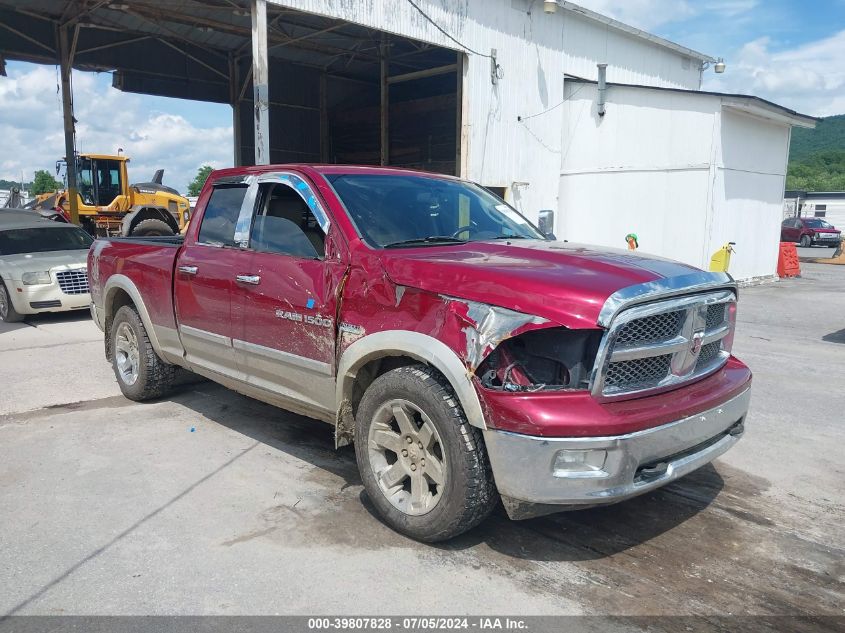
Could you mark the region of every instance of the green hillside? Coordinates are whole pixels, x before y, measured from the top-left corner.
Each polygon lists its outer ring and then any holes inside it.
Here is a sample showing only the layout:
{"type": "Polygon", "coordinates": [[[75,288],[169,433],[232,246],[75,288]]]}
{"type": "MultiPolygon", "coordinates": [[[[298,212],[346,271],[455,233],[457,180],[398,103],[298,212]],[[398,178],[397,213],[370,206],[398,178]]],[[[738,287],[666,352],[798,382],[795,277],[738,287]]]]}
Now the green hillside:
{"type": "Polygon", "coordinates": [[[845,115],[837,115],[822,119],[814,130],[793,127],[786,188],[813,191],[845,191],[845,115]]]}

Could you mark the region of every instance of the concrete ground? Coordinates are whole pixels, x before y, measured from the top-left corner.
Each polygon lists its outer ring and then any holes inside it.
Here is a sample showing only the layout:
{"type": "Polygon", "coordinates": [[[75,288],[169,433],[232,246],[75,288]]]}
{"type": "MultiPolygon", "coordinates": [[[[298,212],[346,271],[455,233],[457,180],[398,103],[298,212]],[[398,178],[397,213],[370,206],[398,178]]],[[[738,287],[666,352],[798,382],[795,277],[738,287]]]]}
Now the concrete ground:
{"type": "Polygon", "coordinates": [[[799,257],[806,258],[832,258],[837,249],[824,246],[812,246],[807,248],[797,247],[796,248],[799,257]]]}
{"type": "Polygon", "coordinates": [[[804,277],[742,290],[735,352],[755,370],[754,396],[745,438],[721,460],[660,491],[613,506],[512,523],[498,512],[477,529],[444,545],[422,545],[395,534],[376,518],[362,489],[351,449],[334,452],[330,427],[266,406],[207,382],[188,386],[164,401],[140,405],[124,400],[103,357],[101,335],[85,315],[33,318],[26,325],[0,327],[0,617],[4,614],[615,614],[776,614],[845,615],[845,471],[845,268],[804,264],[804,277]]]}

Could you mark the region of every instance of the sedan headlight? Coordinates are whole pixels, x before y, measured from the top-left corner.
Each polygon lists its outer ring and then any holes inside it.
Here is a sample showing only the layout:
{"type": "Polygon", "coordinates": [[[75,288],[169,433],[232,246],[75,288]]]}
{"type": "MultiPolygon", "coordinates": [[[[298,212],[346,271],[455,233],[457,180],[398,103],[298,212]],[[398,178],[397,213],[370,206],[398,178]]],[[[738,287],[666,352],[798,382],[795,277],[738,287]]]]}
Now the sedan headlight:
{"type": "Polygon", "coordinates": [[[47,285],[52,283],[52,280],[49,271],[44,271],[42,272],[27,272],[22,274],[22,281],[24,285],[47,285]]]}

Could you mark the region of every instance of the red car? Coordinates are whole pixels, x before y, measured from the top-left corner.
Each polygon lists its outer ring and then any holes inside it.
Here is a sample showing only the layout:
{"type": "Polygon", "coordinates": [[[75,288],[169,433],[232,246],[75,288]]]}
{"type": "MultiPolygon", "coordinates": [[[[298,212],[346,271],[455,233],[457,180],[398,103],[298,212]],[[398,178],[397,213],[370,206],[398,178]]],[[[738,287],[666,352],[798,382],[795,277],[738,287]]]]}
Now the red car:
{"type": "Polygon", "coordinates": [[[501,499],[511,518],[519,519],[573,507],[612,503],[652,490],[707,464],[735,444],[743,433],[750,395],[751,371],[732,355],[738,289],[730,276],[630,252],[552,241],[515,210],[477,184],[446,176],[379,167],[278,165],[219,170],[208,177],[186,236],[96,240],[88,258],[93,318],[104,332],[106,352],[123,393],[132,400],[159,398],[171,392],[178,367],[187,369],[249,396],[332,424],[337,446],[353,443],[364,488],[377,511],[394,529],[426,542],[447,539],[479,524],[501,499]]]}
{"type": "Polygon", "coordinates": [[[824,245],[834,248],[838,247],[841,240],[841,232],[832,225],[821,218],[809,217],[796,217],[783,220],[781,231],[781,241],[788,242],[798,242],[803,248],[815,245],[824,245]]]}

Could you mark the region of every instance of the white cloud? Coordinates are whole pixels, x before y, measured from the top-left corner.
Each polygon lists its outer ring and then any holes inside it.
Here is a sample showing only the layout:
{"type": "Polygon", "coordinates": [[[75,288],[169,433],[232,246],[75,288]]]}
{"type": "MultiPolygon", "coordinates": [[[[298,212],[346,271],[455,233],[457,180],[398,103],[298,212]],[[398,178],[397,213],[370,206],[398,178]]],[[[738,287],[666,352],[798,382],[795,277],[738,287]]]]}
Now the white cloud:
{"type": "Polygon", "coordinates": [[[721,76],[705,73],[705,89],[756,95],[803,113],[819,116],[826,116],[845,112],[845,67],[842,62],[845,58],[845,29],[827,38],[789,49],[777,50],[776,44],[766,36],[747,43],[738,52],[734,58],[729,58],[727,72],[721,76]]]}
{"type": "MultiPolygon", "coordinates": [[[[120,147],[130,159],[130,180],[137,182],[148,180],[156,169],[165,168],[165,182],[183,192],[202,164],[223,167],[232,164],[232,126],[199,127],[180,115],[150,109],[143,96],[121,92],[105,84],[92,73],[74,72],[75,116],[77,120],[77,150],[84,153],[116,153],[120,147]]],[[[0,79],[0,136],[4,141],[4,152],[0,159],[0,178],[19,179],[22,174],[27,181],[37,169],[53,170],[55,161],[65,155],[60,96],[57,92],[56,68],[45,66],[25,66],[21,69],[10,70],[9,77],[0,79]]]]}
{"type": "Polygon", "coordinates": [[[627,0],[623,3],[616,0],[576,0],[576,4],[644,30],[652,31],[666,24],[681,22],[703,15],[731,18],[749,12],[758,5],[759,0],[710,0],[706,1],[684,0],[627,0]]]}

